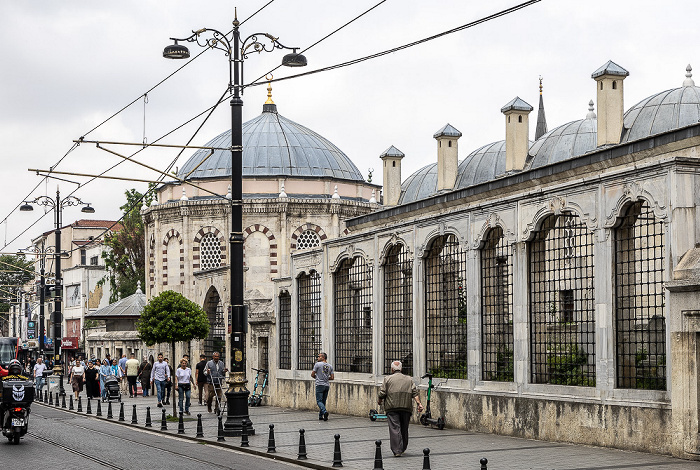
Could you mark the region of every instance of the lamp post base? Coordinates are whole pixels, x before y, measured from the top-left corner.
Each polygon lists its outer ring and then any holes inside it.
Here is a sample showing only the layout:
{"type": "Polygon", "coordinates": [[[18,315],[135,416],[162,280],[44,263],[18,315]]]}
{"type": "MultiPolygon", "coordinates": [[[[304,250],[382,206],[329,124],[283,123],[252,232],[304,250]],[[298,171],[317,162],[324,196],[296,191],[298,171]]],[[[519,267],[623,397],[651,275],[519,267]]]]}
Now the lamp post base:
{"type": "Polygon", "coordinates": [[[58,376],[59,380],[59,396],[66,396],[66,395],[63,382],[63,370],[60,364],[56,363],[53,368],[53,374],[58,376]]]}
{"type": "Polygon", "coordinates": [[[224,393],[227,401],[226,420],[224,424],[223,432],[225,436],[240,436],[242,433],[242,424],[245,419],[246,423],[246,430],[248,435],[254,435],[255,431],[248,413],[248,399],[250,392],[245,388],[246,381],[243,373],[238,372],[229,374],[229,389],[224,393]]]}

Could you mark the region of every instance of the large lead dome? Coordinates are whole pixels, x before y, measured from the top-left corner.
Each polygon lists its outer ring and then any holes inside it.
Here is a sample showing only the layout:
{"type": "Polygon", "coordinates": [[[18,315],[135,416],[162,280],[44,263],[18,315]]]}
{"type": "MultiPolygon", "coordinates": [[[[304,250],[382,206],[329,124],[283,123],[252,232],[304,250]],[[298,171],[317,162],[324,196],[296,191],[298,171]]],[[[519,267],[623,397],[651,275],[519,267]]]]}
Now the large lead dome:
{"type": "MultiPolygon", "coordinates": [[[[261,115],[243,124],[243,177],[275,177],[279,176],[329,178],[356,181],[364,181],[362,174],[347,156],[331,142],[317,133],[278,114],[274,104],[265,104],[261,115]]],[[[197,167],[210,151],[201,149],[192,155],[178,173],[178,177],[183,178],[190,173],[187,180],[231,177],[231,153],[227,150],[215,150],[212,156],[197,167]]],[[[226,148],[231,146],[231,130],[217,136],[204,146],[226,148]]]]}

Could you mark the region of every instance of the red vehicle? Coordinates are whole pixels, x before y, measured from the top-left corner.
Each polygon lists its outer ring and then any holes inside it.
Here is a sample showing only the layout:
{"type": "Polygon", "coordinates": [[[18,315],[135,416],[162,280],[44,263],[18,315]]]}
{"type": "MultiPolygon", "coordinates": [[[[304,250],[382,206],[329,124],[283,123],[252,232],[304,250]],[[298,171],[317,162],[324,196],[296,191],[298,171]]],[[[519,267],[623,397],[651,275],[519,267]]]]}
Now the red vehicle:
{"type": "Polygon", "coordinates": [[[20,346],[19,338],[15,337],[0,337],[0,378],[8,375],[7,369],[10,361],[18,358],[20,346]]]}

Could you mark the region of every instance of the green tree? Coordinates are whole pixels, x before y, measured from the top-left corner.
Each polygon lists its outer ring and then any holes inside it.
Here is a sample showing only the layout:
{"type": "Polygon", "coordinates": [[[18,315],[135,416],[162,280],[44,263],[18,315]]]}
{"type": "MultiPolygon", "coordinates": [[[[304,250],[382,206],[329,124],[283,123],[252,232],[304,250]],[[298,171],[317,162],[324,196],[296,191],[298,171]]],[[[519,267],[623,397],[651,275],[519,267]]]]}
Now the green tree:
{"type": "Polygon", "coordinates": [[[143,201],[149,206],[153,198],[153,192],[149,191],[145,196],[133,188],[125,191],[126,203],[119,208],[124,212],[121,222],[122,228],[106,236],[104,241],[109,250],[105,250],[102,255],[109,273],[102,283],[108,280],[110,287],[110,303],[116,302],[120,296],[124,298],[136,292],[138,280],[145,287],[145,250],[144,227],[140,212],[143,201]]]}
{"type": "Polygon", "coordinates": [[[10,302],[14,300],[13,295],[19,287],[20,288],[35,277],[34,262],[26,259],[24,255],[16,255],[4,254],[0,256],[0,299],[4,299],[0,304],[0,313],[5,313],[9,312],[10,302]]]}
{"type": "MultiPolygon", "coordinates": [[[[171,345],[171,350],[174,355],[176,342],[187,341],[206,338],[209,331],[209,321],[206,313],[201,307],[175,291],[168,290],[151,299],[144,309],[139,320],[136,325],[140,338],[149,346],[158,343],[167,343],[171,345]]],[[[173,383],[174,367],[177,367],[175,356],[171,363],[171,383],[173,383]]],[[[173,393],[173,416],[176,416],[175,398],[173,393]]]]}

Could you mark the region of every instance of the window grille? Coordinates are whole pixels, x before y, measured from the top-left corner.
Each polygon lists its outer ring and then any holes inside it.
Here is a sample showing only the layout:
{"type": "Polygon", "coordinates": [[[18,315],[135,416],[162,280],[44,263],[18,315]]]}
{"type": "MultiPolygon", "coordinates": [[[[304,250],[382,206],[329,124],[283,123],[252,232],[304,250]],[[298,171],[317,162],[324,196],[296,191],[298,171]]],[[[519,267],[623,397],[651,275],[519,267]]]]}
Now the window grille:
{"type": "Polygon", "coordinates": [[[298,286],[298,369],[303,370],[308,370],[312,369],[318,354],[321,350],[321,289],[320,276],[317,272],[312,270],[310,273],[304,273],[299,276],[297,280],[298,286]]]}
{"type": "Polygon", "coordinates": [[[301,233],[297,239],[296,244],[296,249],[305,249],[318,247],[320,244],[320,239],[317,233],[313,230],[306,230],[301,233]]]}
{"type": "Polygon", "coordinates": [[[533,383],[541,383],[584,386],[595,386],[595,347],[593,235],[574,213],[564,213],[560,215],[553,215],[544,220],[540,229],[529,244],[530,285],[530,331],[531,353],[531,378],[533,383]]]}
{"type": "Polygon", "coordinates": [[[630,206],[615,232],[615,295],[617,375],[617,387],[624,388],[666,390],[666,341],[663,282],[664,278],[664,222],[656,220],[647,203],[639,201],[630,206]]]}
{"type": "Polygon", "coordinates": [[[280,314],[279,333],[279,369],[291,370],[291,360],[292,356],[291,347],[291,297],[288,292],[284,292],[279,295],[279,310],[280,314]]]}
{"type": "Polygon", "coordinates": [[[412,286],[413,264],[410,254],[404,245],[398,244],[390,248],[384,266],[384,374],[391,374],[390,362],[394,360],[400,360],[403,365],[402,372],[407,375],[413,375],[413,330],[412,326],[413,314],[413,306],[412,302],[413,290],[412,286]]]}
{"type": "Polygon", "coordinates": [[[268,337],[258,337],[259,357],[259,368],[264,369],[269,369],[269,346],[268,337]]]}
{"type": "Polygon", "coordinates": [[[344,260],[334,275],[335,337],[335,361],[336,370],[344,372],[363,372],[370,373],[372,369],[372,276],[371,267],[361,256],[344,260]]]}
{"type": "Polygon", "coordinates": [[[204,341],[204,353],[209,360],[215,352],[219,352],[221,360],[226,364],[226,330],[223,306],[218,293],[215,291],[209,295],[205,305],[205,310],[208,316],[210,327],[209,333],[207,337],[204,341]]]}
{"type": "Polygon", "coordinates": [[[217,268],[221,266],[221,247],[219,238],[215,234],[210,232],[203,236],[200,242],[200,264],[201,270],[208,270],[217,268]]]}
{"type": "Polygon", "coordinates": [[[432,242],[426,261],[425,282],[427,368],[437,377],[467,379],[467,324],[466,271],[466,250],[461,249],[455,236],[451,234],[439,237],[432,242]]]}
{"type": "Polygon", "coordinates": [[[512,248],[505,238],[501,227],[496,227],[488,232],[480,254],[481,258],[482,340],[482,380],[514,381],[514,359],[513,316],[512,312],[513,296],[513,271],[512,248]]]}

